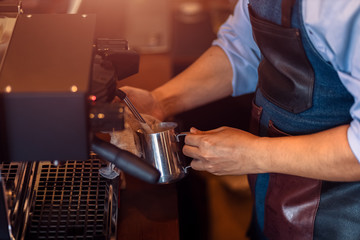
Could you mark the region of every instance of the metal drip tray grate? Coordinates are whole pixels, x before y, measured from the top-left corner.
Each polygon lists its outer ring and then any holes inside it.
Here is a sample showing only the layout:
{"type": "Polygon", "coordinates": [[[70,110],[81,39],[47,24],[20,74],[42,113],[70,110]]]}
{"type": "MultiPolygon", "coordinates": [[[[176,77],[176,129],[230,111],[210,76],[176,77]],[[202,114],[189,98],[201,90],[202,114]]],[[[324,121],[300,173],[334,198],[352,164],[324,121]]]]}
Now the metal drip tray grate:
{"type": "Polygon", "coordinates": [[[18,176],[20,175],[20,171],[24,168],[22,163],[0,163],[1,176],[4,181],[6,185],[5,187],[7,195],[7,202],[10,209],[14,207],[15,203],[16,195],[16,189],[18,188],[19,180],[18,176]]]}
{"type": "Polygon", "coordinates": [[[106,179],[99,175],[99,169],[107,165],[94,156],[87,161],[67,161],[64,165],[56,166],[48,162],[40,162],[35,187],[35,196],[32,207],[29,227],[27,232],[26,239],[110,239],[116,223],[117,212],[117,208],[112,206],[116,203],[117,196],[112,191],[113,185],[106,179]]]}

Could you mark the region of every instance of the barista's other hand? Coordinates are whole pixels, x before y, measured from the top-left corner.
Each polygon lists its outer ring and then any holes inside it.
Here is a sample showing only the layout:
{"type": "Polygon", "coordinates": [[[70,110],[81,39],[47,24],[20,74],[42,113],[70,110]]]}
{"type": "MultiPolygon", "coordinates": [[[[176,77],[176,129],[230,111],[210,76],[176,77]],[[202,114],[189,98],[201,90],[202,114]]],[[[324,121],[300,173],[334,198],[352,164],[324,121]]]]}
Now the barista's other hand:
{"type": "Polygon", "coordinates": [[[159,102],[151,92],[143,89],[131,87],[129,86],[125,86],[120,88],[122,89],[120,90],[124,91],[129,99],[140,113],[144,113],[152,116],[161,121],[165,120],[165,115],[159,103],[159,102]]]}
{"type": "Polygon", "coordinates": [[[256,143],[258,139],[258,137],[241,130],[228,127],[222,127],[208,131],[201,131],[191,127],[190,133],[185,137],[185,145],[183,148],[183,153],[192,158],[191,167],[196,170],[207,171],[216,175],[239,175],[259,172],[255,159],[259,150],[256,143]]]}

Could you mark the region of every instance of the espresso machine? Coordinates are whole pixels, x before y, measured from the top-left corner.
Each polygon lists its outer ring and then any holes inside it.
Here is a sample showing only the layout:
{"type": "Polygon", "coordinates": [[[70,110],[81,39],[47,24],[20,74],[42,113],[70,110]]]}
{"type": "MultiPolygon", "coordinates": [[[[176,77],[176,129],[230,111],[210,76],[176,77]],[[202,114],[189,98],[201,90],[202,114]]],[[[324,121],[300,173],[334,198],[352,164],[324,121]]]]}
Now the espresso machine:
{"type": "Polygon", "coordinates": [[[0,239],[116,239],[117,210],[121,180],[121,173],[125,172],[147,182],[156,183],[160,174],[155,168],[129,152],[120,149],[101,138],[100,134],[109,131],[121,131],[124,127],[124,104],[111,102],[115,96],[117,81],[127,77],[138,72],[139,60],[138,54],[130,49],[126,40],[118,39],[94,39],[96,16],[89,14],[24,14],[18,1],[0,1],[0,195],[0,239]],[[107,169],[116,173],[105,176],[101,174],[101,169],[107,169]]]}

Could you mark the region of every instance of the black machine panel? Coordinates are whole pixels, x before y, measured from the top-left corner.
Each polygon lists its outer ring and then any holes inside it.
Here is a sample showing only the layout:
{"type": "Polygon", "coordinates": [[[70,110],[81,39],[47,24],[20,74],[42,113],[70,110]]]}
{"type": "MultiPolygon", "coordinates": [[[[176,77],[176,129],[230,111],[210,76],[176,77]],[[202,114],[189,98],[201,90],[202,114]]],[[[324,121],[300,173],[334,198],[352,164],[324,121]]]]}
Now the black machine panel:
{"type": "Polygon", "coordinates": [[[0,74],[0,109],[2,114],[1,119],[2,160],[19,161],[58,160],[65,160],[70,159],[87,160],[89,152],[89,133],[87,98],[91,73],[94,44],[95,15],[67,14],[39,14],[31,15],[19,14],[0,74]],[[55,154],[58,159],[52,159],[55,154]]]}

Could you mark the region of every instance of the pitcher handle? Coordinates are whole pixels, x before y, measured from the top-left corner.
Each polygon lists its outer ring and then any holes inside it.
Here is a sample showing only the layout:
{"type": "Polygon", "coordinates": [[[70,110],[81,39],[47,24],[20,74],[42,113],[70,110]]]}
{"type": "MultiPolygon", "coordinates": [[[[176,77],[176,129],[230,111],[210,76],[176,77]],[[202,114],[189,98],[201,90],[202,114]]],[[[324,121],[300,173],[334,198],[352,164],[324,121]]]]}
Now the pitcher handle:
{"type": "MultiPolygon", "coordinates": [[[[175,135],[176,141],[179,142],[180,142],[180,137],[184,137],[191,132],[182,132],[180,133],[175,135]]],[[[186,175],[188,173],[188,169],[191,168],[191,165],[186,165],[188,166],[183,166],[183,168],[186,175]]]]}
{"type": "Polygon", "coordinates": [[[188,169],[191,168],[191,165],[188,165],[184,167],[183,168],[186,175],[188,173],[188,169]]]}
{"type": "Polygon", "coordinates": [[[180,137],[181,137],[185,136],[191,132],[182,132],[180,133],[175,135],[176,141],[179,142],[180,142],[179,136],[180,137]]]}

